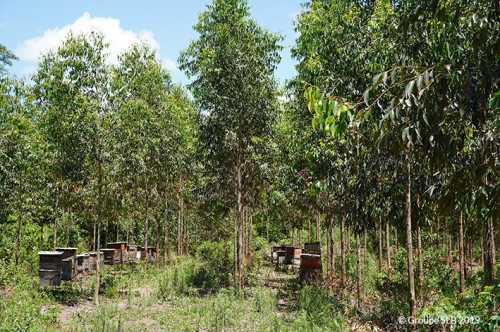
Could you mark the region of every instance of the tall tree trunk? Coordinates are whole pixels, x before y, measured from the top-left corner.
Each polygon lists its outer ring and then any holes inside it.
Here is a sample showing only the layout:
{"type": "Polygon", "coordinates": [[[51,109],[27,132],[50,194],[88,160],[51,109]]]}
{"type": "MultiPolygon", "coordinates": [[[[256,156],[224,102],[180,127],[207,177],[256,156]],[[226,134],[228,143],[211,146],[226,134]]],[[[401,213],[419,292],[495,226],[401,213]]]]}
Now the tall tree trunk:
{"type": "Polygon", "coordinates": [[[167,266],[168,254],[168,243],[169,237],[168,230],[168,198],[166,193],[165,192],[164,202],[165,206],[164,223],[164,264],[165,268],[167,266]]]}
{"type": "Polygon", "coordinates": [[[418,266],[419,270],[418,271],[418,297],[420,300],[422,304],[423,302],[423,281],[424,277],[423,272],[423,262],[422,249],[421,232],[421,228],[419,225],[417,228],[417,247],[418,261],[419,265],[418,266]]]}
{"type": "MultiPolygon", "coordinates": [[[[53,235],[53,248],[54,252],[57,246],[57,223],[58,215],[59,195],[57,192],[57,185],[56,188],[56,199],[54,213],[53,235]]],[[[95,232],[94,231],[94,236],[95,236],[95,232]]],[[[95,240],[95,238],[94,237],[94,242],[95,240]]],[[[95,244],[94,247],[95,249],[95,244]]]]}
{"type": "Polygon", "coordinates": [[[98,163],[98,193],[97,216],[97,226],[96,224],[97,232],[97,238],[96,242],[97,248],[96,247],[97,256],[96,263],[97,261],[96,268],[96,283],[94,297],[96,305],[99,305],[99,299],[100,277],[100,251],[101,247],[100,242],[100,233],[102,213],[102,167],[100,158],[99,156],[98,163]]]}
{"type": "Polygon", "coordinates": [[[311,242],[311,222],[310,218],[307,218],[308,224],[308,235],[307,242],[311,242]]]}
{"type": "Polygon", "coordinates": [[[496,271],[495,267],[496,261],[495,252],[494,233],[494,228],[493,221],[492,217],[486,219],[483,223],[483,261],[484,281],[484,285],[493,285],[496,275],[496,271]]]}
{"type": "Polygon", "coordinates": [[[356,236],[357,266],[357,302],[358,308],[361,308],[362,296],[362,280],[361,253],[360,232],[359,230],[356,230],[356,236]]]}
{"type": "Polygon", "coordinates": [[[383,248],[382,239],[382,218],[380,215],[379,219],[378,232],[378,241],[379,257],[379,261],[378,268],[380,274],[382,272],[383,258],[383,253],[382,246],[383,248]]]}
{"type": "Polygon", "coordinates": [[[237,242],[238,236],[238,214],[237,207],[235,207],[234,210],[234,218],[233,216],[234,222],[234,231],[233,252],[233,257],[234,255],[233,264],[233,273],[235,287],[237,285],[239,280],[238,273],[239,269],[238,268],[238,246],[238,240],[237,242]]]}
{"type": "Polygon", "coordinates": [[[321,241],[321,224],[320,226],[321,220],[321,214],[318,210],[317,214],[316,223],[316,241],[319,242],[321,241]]]}
{"type": "Polygon", "coordinates": [[[392,274],[391,257],[390,237],[390,225],[389,218],[387,218],[386,221],[386,245],[387,265],[387,274],[389,279],[390,279],[392,274]]]}
{"type": "Polygon", "coordinates": [[[329,287],[333,290],[334,274],[334,250],[333,245],[334,247],[333,234],[333,222],[332,215],[329,211],[327,214],[327,221],[326,219],[327,225],[327,278],[329,287]]]}
{"type": "Polygon", "coordinates": [[[463,293],[465,290],[465,271],[464,250],[464,242],[463,221],[463,213],[460,209],[459,220],[459,266],[460,274],[459,272],[460,278],[460,293],[463,293]]]}
{"type": "Polygon", "coordinates": [[[70,243],[70,239],[71,223],[71,209],[68,205],[67,210],[67,217],[66,234],[66,247],[69,247],[70,243]]]}
{"type": "Polygon", "coordinates": [[[451,236],[448,229],[446,229],[447,245],[447,254],[446,261],[449,268],[452,269],[452,243],[451,236]]]}
{"type": "MultiPolygon", "coordinates": [[[[406,219],[406,227],[407,249],[408,272],[409,292],[409,299],[410,315],[414,323],[416,320],[416,307],[415,296],[414,273],[413,253],[412,236],[412,231],[411,208],[411,163],[410,152],[407,152],[407,170],[408,180],[406,196],[406,208],[407,212],[406,219]]],[[[412,324],[414,329],[416,324],[412,324]]]]}
{"type": "Polygon", "coordinates": [[[238,216],[237,214],[238,220],[238,278],[239,276],[238,285],[238,289],[242,291],[244,284],[243,258],[243,235],[244,228],[242,215],[243,213],[242,190],[242,165],[240,159],[242,157],[238,156],[237,175],[237,202],[238,216]]]}
{"type": "Polygon", "coordinates": [[[22,226],[23,212],[21,198],[20,200],[18,210],[18,222],[16,242],[15,261],[15,266],[17,267],[19,263],[20,250],[20,246],[22,231],[22,226]]]}
{"type": "Polygon", "coordinates": [[[367,261],[367,232],[368,231],[364,230],[363,235],[364,241],[363,258],[365,265],[367,261]]]}
{"type": "Polygon", "coordinates": [[[346,225],[346,229],[345,238],[347,246],[347,254],[349,254],[351,253],[350,238],[350,225],[348,222],[346,225]]]}
{"type": "Polygon", "coordinates": [[[148,181],[146,181],[145,188],[145,196],[146,194],[145,201],[145,252],[146,250],[145,256],[146,264],[146,268],[148,267],[149,259],[148,241],[149,225],[149,194],[148,181]]]}
{"type": "Polygon", "coordinates": [[[341,221],[341,249],[341,277],[342,287],[346,287],[346,263],[345,242],[345,218],[346,217],[342,216],[341,221]]]}

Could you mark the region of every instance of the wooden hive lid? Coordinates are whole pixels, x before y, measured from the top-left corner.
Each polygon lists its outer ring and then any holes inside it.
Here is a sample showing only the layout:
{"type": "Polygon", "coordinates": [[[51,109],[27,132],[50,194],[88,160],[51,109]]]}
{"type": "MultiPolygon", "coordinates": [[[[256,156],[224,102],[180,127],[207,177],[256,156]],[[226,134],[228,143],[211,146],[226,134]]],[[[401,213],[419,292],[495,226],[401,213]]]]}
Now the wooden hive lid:
{"type": "Polygon", "coordinates": [[[38,255],[47,256],[59,256],[64,254],[64,252],[62,251],[40,251],[39,250],[38,255]]]}

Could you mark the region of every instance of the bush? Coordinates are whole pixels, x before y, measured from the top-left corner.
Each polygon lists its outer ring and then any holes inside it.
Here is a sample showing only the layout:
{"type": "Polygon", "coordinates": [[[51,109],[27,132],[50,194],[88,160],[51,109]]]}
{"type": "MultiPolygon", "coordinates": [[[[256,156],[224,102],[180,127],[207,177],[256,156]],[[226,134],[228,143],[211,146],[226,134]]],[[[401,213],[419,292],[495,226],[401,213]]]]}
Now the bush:
{"type": "Polygon", "coordinates": [[[192,257],[187,256],[181,258],[177,263],[171,266],[159,275],[158,279],[157,298],[163,300],[167,299],[170,297],[185,293],[186,293],[195,282],[196,268],[196,264],[192,257]]]}
{"type": "Polygon", "coordinates": [[[223,242],[203,242],[198,248],[196,254],[199,262],[194,279],[194,286],[206,289],[218,289],[229,286],[232,280],[233,258],[231,246],[223,242]]]}

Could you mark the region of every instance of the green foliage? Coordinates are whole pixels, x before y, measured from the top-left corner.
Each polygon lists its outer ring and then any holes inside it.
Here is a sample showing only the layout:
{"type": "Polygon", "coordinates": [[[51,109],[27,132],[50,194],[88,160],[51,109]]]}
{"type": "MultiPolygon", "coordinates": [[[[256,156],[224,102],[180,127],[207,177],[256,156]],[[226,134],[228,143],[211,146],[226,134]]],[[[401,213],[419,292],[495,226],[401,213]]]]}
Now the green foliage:
{"type": "Polygon", "coordinates": [[[337,331],[345,329],[345,323],[341,315],[342,309],[329,290],[324,289],[312,286],[307,286],[298,290],[297,297],[297,302],[299,311],[297,319],[293,322],[294,330],[299,330],[300,328],[312,331],[322,331],[326,330],[337,331]]]}
{"type": "Polygon", "coordinates": [[[229,286],[232,280],[233,260],[233,252],[230,245],[224,242],[204,242],[198,246],[196,254],[199,261],[194,278],[194,282],[195,286],[207,289],[218,289],[229,286]]]}
{"type": "Polygon", "coordinates": [[[156,295],[159,300],[164,300],[186,293],[194,284],[196,273],[196,261],[190,257],[181,257],[179,261],[169,268],[159,274],[157,284],[156,295]]]}

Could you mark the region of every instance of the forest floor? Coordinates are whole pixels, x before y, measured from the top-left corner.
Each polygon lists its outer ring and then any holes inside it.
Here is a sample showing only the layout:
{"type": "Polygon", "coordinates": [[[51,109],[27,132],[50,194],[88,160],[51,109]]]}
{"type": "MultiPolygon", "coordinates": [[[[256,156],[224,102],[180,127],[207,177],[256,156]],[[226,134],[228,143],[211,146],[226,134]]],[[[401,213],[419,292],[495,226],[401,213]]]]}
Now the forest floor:
{"type": "MultiPolygon", "coordinates": [[[[345,330],[361,330],[372,331],[369,326],[364,327],[340,318],[326,321],[320,317],[313,321],[308,312],[302,309],[297,296],[302,296],[300,301],[310,301],[314,307],[310,310],[321,310],[325,303],[316,303],[312,300],[298,294],[299,286],[297,282],[298,269],[277,270],[271,265],[263,265],[257,275],[252,276],[252,287],[247,287],[242,295],[230,290],[224,289],[214,292],[190,287],[166,296],[159,295],[162,272],[154,269],[139,276],[123,271],[115,275],[116,271],[110,271],[106,277],[108,281],[116,277],[120,278],[116,288],[100,297],[100,305],[96,307],[91,297],[67,299],[58,303],[58,316],[53,329],[59,331],[301,331],[314,329],[318,331],[345,330]]],[[[87,286],[84,280],[75,282],[77,288],[87,286]]]]}

